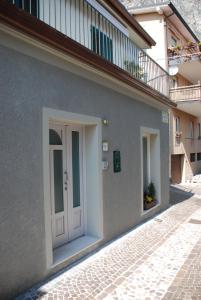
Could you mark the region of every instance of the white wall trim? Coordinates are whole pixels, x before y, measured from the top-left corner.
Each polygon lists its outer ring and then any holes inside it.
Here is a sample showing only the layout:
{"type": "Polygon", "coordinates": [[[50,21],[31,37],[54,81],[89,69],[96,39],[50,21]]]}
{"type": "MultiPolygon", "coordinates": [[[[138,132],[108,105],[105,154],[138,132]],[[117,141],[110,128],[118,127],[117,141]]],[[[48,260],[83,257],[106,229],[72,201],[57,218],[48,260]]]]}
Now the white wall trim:
{"type": "Polygon", "coordinates": [[[97,221],[97,225],[95,229],[98,234],[98,236],[101,240],[103,237],[103,201],[102,174],[102,153],[101,149],[102,133],[102,122],[100,118],[79,114],[58,110],[47,108],[43,108],[43,118],[42,123],[43,127],[42,131],[43,137],[43,174],[44,196],[45,239],[46,251],[46,265],[47,269],[51,268],[53,264],[53,248],[52,244],[51,221],[50,192],[49,173],[49,122],[59,122],[63,124],[78,124],[90,127],[94,127],[93,134],[95,134],[95,142],[93,142],[93,151],[95,151],[96,162],[93,166],[96,174],[96,191],[97,211],[100,213],[96,217],[97,221]]]}

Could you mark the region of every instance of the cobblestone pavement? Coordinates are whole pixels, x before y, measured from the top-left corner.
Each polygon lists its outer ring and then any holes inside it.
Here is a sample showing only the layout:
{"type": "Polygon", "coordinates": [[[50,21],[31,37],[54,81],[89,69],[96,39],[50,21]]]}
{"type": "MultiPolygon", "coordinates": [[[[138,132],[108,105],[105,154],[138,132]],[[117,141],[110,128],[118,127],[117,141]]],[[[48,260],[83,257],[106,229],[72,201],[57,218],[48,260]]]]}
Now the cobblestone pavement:
{"type": "Polygon", "coordinates": [[[191,180],[192,183],[201,183],[201,174],[196,174],[198,175],[194,175],[191,180]]]}
{"type": "Polygon", "coordinates": [[[17,299],[23,300],[40,299],[44,300],[71,299],[91,300],[96,299],[116,300],[120,299],[153,300],[163,299],[167,300],[176,299],[180,300],[201,299],[201,199],[195,197],[189,192],[183,192],[175,187],[172,195],[177,199],[173,203],[180,202],[171,207],[163,213],[133,230],[124,236],[113,242],[90,257],[46,283],[32,289],[17,299]]]}
{"type": "MultiPolygon", "coordinates": [[[[201,184],[196,182],[190,182],[192,183],[178,184],[172,186],[172,187],[177,189],[178,191],[179,189],[193,194],[194,194],[194,197],[199,198],[201,198],[201,184]]],[[[201,176],[201,175],[195,175],[197,176],[201,176]]]]}

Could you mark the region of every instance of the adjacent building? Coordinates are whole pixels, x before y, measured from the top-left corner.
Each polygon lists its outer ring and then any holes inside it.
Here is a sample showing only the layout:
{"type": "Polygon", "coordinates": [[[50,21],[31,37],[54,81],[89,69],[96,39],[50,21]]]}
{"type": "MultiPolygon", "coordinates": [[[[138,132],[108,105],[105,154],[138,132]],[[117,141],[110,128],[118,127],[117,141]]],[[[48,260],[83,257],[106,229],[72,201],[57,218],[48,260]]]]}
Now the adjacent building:
{"type": "Polygon", "coordinates": [[[170,109],[170,175],[172,183],[177,183],[190,181],[194,175],[201,172],[201,147],[200,126],[201,106],[200,102],[201,98],[201,87],[200,83],[201,77],[201,62],[200,43],[197,37],[182,17],[174,5],[171,1],[156,1],[157,4],[144,5],[143,3],[140,7],[135,7],[135,1],[131,1],[130,4],[127,3],[128,10],[142,26],[152,37],[156,41],[156,45],[146,52],[153,58],[166,70],[170,73],[170,97],[178,106],[170,109]]]}
{"type": "Polygon", "coordinates": [[[32,1],[10,1],[0,0],[0,7],[0,133],[1,137],[0,158],[0,183],[1,189],[0,208],[0,299],[10,299],[27,288],[64,267],[168,206],[169,200],[169,169],[168,165],[169,149],[169,139],[168,108],[176,106],[169,98],[169,74],[146,53],[156,43],[118,1],[111,0],[103,1],[90,0],[32,1]],[[155,186],[154,205],[145,207],[145,192],[151,182],[155,186]]]}

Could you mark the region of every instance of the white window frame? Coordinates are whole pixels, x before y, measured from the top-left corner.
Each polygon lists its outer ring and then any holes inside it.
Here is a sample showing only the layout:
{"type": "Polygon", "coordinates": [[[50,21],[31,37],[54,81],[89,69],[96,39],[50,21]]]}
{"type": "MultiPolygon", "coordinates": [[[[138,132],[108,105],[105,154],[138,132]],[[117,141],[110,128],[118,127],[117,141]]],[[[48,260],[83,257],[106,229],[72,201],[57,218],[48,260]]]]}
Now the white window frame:
{"type": "Polygon", "coordinates": [[[189,127],[190,125],[189,130],[189,137],[190,139],[194,139],[194,122],[192,121],[190,121],[189,127]]]}
{"type": "Polygon", "coordinates": [[[175,132],[180,132],[181,130],[181,128],[180,117],[176,116],[175,119],[175,132]]]}
{"type": "Polygon", "coordinates": [[[170,41],[171,47],[176,47],[178,42],[177,38],[175,36],[171,35],[170,41]]]}
{"type": "MultiPolygon", "coordinates": [[[[145,137],[147,138],[147,172],[148,178],[148,182],[149,184],[151,179],[150,170],[150,134],[144,133],[142,136],[142,140],[144,136],[145,137]]],[[[143,187],[144,185],[144,177],[143,179],[143,187]]]]}
{"type": "Polygon", "coordinates": [[[141,155],[141,216],[145,215],[158,208],[161,204],[161,177],[160,146],[160,130],[146,127],[140,127],[140,135],[141,155]],[[144,198],[143,169],[143,137],[145,136],[149,136],[149,156],[148,154],[149,160],[149,165],[150,163],[149,170],[149,180],[153,182],[155,186],[157,195],[157,201],[158,201],[157,205],[150,209],[146,211],[144,209],[144,198]],[[151,135],[155,135],[156,137],[155,147],[155,151],[151,153],[151,135]],[[152,170],[151,163],[154,167],[154,169],[153,174],[151,168],[152,170]]]}
{"type": "Polygon", "coordinates": [[[176,76],[172,77],[170,77],[170,87],[173,88],[177,88],[178,86],[178,80],[176,76]]]}
{"type": "Polygon", "coordinates": [[[200,139],[201,135],[201,125],[199,121],[198,123],[198,139],[200,139]]]}

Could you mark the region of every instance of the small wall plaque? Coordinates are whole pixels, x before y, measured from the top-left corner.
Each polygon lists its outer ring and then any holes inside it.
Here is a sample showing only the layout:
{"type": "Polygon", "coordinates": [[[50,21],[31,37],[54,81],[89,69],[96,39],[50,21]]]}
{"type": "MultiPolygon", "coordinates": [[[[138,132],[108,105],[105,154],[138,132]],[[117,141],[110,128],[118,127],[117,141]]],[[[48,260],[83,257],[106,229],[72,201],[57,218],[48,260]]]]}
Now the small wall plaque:
{"type": "Polygon", "coordinates": [[[122,172],[121,171],[121,162],[120,151],[113,151],[113,167],[114,173],[122,172]]]}
{"type": "Polygon", "coordinates": [[[102,170],[108,170],[109,166],[109,162],[105,160],[103,160],[102,163],[102,170]]]}
{"type": "Polygon", "coordinates": [[[109,143],[107,141],[103,141],[102,144],[102,148],[103,152],[108,152],[109,150],[109,143]]]}
{"type": "Polygon", "coordinates": [[[170,123],[169,122],[169,117],[168,112],[162,111],[162,122],[166,124],[170,123]]]}

